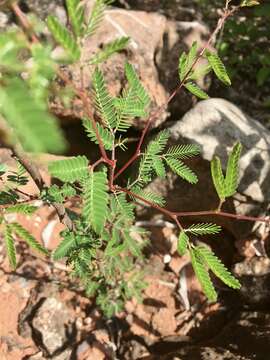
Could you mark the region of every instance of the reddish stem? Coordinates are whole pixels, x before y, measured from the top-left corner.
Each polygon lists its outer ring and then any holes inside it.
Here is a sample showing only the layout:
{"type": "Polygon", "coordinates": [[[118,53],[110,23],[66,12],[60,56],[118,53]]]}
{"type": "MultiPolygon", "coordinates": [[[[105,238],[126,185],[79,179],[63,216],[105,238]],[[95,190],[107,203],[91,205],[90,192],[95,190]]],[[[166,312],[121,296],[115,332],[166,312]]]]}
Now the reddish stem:
{"type": "Polygon", "coordinates": [[[270,225],[270,219],[265,217],[256,217],[243,215],[230,213],[222,211],[200,211],[196,212],[174,212],[175,215],[180,217],[199,216],[219,216],[231,218],[240,220],[256,222],[260,222],[269,223],[270,225]]]}
{"type": "Polygon", "coordinates": [[[33,43],[39,43],[39,40],[32,30],[32,27],[24,13],[22,12],[20,8],[16,3],[12,3],[11,6],[12,9],[16,15],[20,22],[23,27],[27,32],[30,36],[33,43]]]}
{"type": "Polygon", "coordinates": [[[155,204],[132,192],[125,188],[116,187],[116,190],[119,191],[123,192],[129,195],[130,197],[135,198],[143,202],[151,207],[156,209],[161,212],[170,217],[174,220],[176,220],[177,216],[172,212],[159,206],[160,205],[155,204]]]}
{"type": "Polygon", "coordinates": [[[182,229],[182,227],[178,220],[178,217],[199,216],[208,216],[206,215],[219,216],[226,217],[241,220],[255,222],[262,222],[270,224],[270,219],[265,217],[255,217],[243,215],[236,214],[220,211],[209,211],[187,212],[176,212],[165,209],[156,204],[155,204],[132,192],[124,188],[116,187],[116,190],[123,192],[134,198],[135,198],[143,202],[151,207],[156,209],[161,212],[173,219],[177,224],[180,229],[182,229]]]}

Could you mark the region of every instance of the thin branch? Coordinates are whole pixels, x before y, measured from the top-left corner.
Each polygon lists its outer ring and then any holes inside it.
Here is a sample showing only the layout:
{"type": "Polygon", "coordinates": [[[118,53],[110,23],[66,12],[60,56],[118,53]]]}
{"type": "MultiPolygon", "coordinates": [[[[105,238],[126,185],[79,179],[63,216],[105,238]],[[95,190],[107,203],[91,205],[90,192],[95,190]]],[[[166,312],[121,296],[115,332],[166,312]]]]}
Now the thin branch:
{"type": "Polygon", "coordinates": [[[270,221],[269,217],[256,217],[243,215],[230,213],[222,211],[200,211],[196,212],[175,212],[173,213],[179,217],[201,216],[218,216],[231,218],[239,220],[255,222],[261,222],[266,223],[270,225],[270,221]]]}
{"type": "Polygon", "coordinates": [[[205,211],[183,212],[176,212],[165,209],[154,203],[124,188],[116,187],[115,186],[115,190],[123,192],[134,198],[135,198],[143,202],[149,206],[163,213],[173,219],[181,230],[183,228],[179,222],[178,217],[205,216],[219,216],[231,218],[245,221],[256,222],[261,222],[266,223],[270,225],[270,221],[269,217],[256,217],[237,214],[230,213],[222,211],[205,211]]]}
{"type": "Polygon", "coordinates": [[[40,173],[38,168],[29,158],[24,152],[21,146],[17,144],[13,146],[9,146],[9,148],[12,152],[14,158],[15,156],[19,162],[20,162],[27,171],[33,180],[39,191],[41,192],[44,187],[44,181],[40,173]]]}
{"type": "Polygon", "coordinates": [[[143,202],[149,206],[156,209],[161,212],[173,219],[175,220],[176,217],[174,213],[166,209],[165,209],[154,203],[145,199],[139,195],[136,194],[132,192],[127,189],[116,186],[115,189],[117,191],[123,192],[127,194],[132,198],[135,198],[143,202]]]}
{"type": "Polygon", "coordinates": [[[35,34],[30,23],[29,23],[28,19],[17,4],[16,2],[12,2],[10,6],[11,6],[11,8],[16,15],[23,28],[24,28],[27,34],[31,37],[31,41],[34,43],[39,43],[39,40],[35,34]]]}

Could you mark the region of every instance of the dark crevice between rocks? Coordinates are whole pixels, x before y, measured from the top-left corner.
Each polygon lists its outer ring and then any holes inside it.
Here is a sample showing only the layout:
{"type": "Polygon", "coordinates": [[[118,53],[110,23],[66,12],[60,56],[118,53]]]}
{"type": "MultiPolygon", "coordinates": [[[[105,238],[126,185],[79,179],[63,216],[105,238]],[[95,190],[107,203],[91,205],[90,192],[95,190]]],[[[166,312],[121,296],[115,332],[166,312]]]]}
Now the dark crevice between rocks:
{"type": "Polygon", "coordinates": [[[42,297],[37,303],[32,306],[29,303],[30,307],[27,310],[29,313],[24,319],[23,321],[28,324],[31,330],[31,337],[38,349],[40,349],[45,357],[49,358],[50,355],[43,342],[43,340],[41,332],[34,327],[32,323],[32,322],[35,317],[38,310],[42,305],[46,299],[46,297],[42,297]]]}

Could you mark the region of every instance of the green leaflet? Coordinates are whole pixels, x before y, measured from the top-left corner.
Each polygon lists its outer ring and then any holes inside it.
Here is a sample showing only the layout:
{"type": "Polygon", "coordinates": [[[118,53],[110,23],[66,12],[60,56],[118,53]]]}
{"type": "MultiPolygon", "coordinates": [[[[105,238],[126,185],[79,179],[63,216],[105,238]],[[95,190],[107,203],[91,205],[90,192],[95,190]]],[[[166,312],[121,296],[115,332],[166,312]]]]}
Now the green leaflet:
{"type": "Polygon", "coordinates": [[[106,248],[104,254],[109,257],[113,256],[117,256],[123,251],[125,247],[126,246],[122,244],[120,236],[120,231],[115,227],[114,227],[111,232],[111,235],[109,235],[109,239],[108,239],[106,248]]]}
{"type": "Polygon", "coordinates": [[[76,238],[74,234],[70,232],[66,234],[65,235],[63,239],[58,246],[54,251],[52,255],[53,260],[59,260],[67,256],[70,252],[71,251],[76,248],[76,238]]]}
{"type": "Polygon", "coordinates": [[[24,204],[17,204],[12,206],[11,206],[5,209],[5,212],[8,213],[19,213],[27,215],[30,215],[34,213],[37,209],[37,207],[35,206],[24,204]]]}
{"type": "Polygon", "coordinates": [[[50,163],[48,168],[50,173],[52,176],[57,178],[64,182],[69,182],[73,183],[73,182],[81,180],[87,176],[88,174],[88,163],[89,163],[88,159],[84,156],[78,156],[76,157],[72,157],[68,159],[61,160],[55,161],[50,163]]]}
{"type": "Polygon", "coordinates": [[[25,67],[24,63],[20,60],[19,56],[19,52],[23,49],[27,48],[27,41],[28,43],[27,37],[20,32],[15,31],[15,29],[11,29],[1,32],[0,37],[0,46],[1,50],[0,55],[0,63],[1,69],[8,70],[8,72],[13,72],[15,73],[24,71],[25,67]]]}
{"type": "Polygon", "coordinates": [[[163,162],[161,158],[160,160],[160,157],[156,156],[154,157],[153,158],[153,167],[158,177],[165,178],[166,176],[166,170],[163,162]]]}
{"type": "Polygon", "coordinates": [[[9,225],[12,232],[14,232],[22,239],[32,248],[37,251],[43,254],[44,255],[49,255],[49,253],[47,249],[46,249],[39,243],[37,241],[28,231],[19,224],[17,223],[13,223],[9,225]]]}
{"type": "Polygon", "coordinates": [[[68,11],[68,15],[72,25],[74,33],[78,37],[82,35],[84,30],[84,8],[81,0],[66,0],[67,9],[68,11]]]}
{"type": "Polygon", "coordinates": [[[187,58],[188,62],[187,61],[188,65],[188,67],[190,70],[193,64],[196,59],[198,49],[198,45],[196,41],[193,42],[188,54],[187,58]]]}
{"type": "Polygon", "coordinates": [[[211,162],[211,173],[214,186],[221,201],[224,201],[226,196],[225,195],[226,190],[225,187],[225,181],[224,176],[222,171],[221,162],[219,158],[220,157],[215,156],[213,160],[211,162]]]}
{"type": "Polygon", "coordinates": [[[20,163],[17,172],[10,172],[7,176],[8,184],[6,185],[10,188],[14,188],[14,187],[26,185],[28,183],[29,179],[25,174],[26,174],[24,167],[22,172],[20,168],[20,163]]]}
{"type": "Polygon", "coordinates": [[[217,258],[215,254],[210,250],[204,246],[199,246],[196,248],[199,253],[205,262],[209,267],[213,273],[227,285],[230,287],[235,289],[239,289],[241,286],[240,282],[234,277],[224,265],[219,258],[217,258]]]}
{"type": "Polygon", "coordinates": [[[129,230],[125,230],[121,232],[124,238],[125,243],[129,250],[130,250],[131,254],[137,258],[139,258],[142,256],[141,249],[141,244],[138,243],[136,239],[131,236],[130,237],[129,230]]]}
{"type": "Polygon", "coordinates": [[[114,129],[117,123],[117,116],[112,97],[110,96],[106,87],[104,78],[102,73],[100,70],[96,69],[93,75],[93,85],[95,93],[95,102],[99,115],[109,129],[114,129]]]}
{"type": "Polygon", "coordinates": [[[197,97],[201,99],[207,99],[209,98],[208,94],[201,89],[200,89],[198,85],[194,83],[189,81],[190,82],[185,83],[184,85],[187,90],[191,93],[197,97]]]}
{"type": "Polygon", "coordinates": [[[183,81],[187,72],[187,54],[184,52],[183,51],[179,59],[178,70],[180,81],[183,81]]]}
{"type": "MultiPolygon", "coordinates": [[[[135,186],[131,188],[131,190],[132,192],[137,195],[149,202],[153,203],[162,207],[165,206],[165,199],[160,195],[153,192],[147,190],[141,189],[137,186],[135,186]]],[[[133,199],[136,200],[136,198],[133,199]]]]}
{"type": "Polygon", "coordinates": [[[86,221],[89,222],[95,231],[98,235],[103,229],[107,217],[108,205],[108,199],[109,199],[107,191],[108,189],[107,181],[107,177],[106,173],[102,171],[96,172],[90,171],[90,176],[84,181],[83,199],[84,203],[83,208],[83,215],[86,221]]]}
{"type": "Polygon", "coordinates": [[[202,258],[197,248],[194,248],[190,250],[190,253],[192,265],[192,266],[205,294],[210,301],[214,301],[214,303],[217,299],[217,294],[213,285],[207,269],[206,268],[202,258]]]}
{"type": "Polygon", "coordinates": [[[192,184],[194,184],[198,182],[198,179],[195,173],[187,166],[181,161],[173,158],[167,157],[166,156],[165,160],[168,165],[174,173],[181,177],[185,180],[192,184]]]}
{"type": "Polygon", "coordinates": [[[187,159],[195,156],[199,154],[200,154],[200,150],[199,146],[191,144],[187,144],[189,145],[178,145],[170,147],[167,151],[165,155],[165,157],[169,157],[169,156],[176,159],[178,158],[181,159],[187,159]]]}
{"type": "Polygon", "coordinates": [[[134,214],[134,205],[130,202],[127,201],[126,196],[125,194],[120,194],[116,195],[114,194],[111,200],[111,204],[112,210],[116,214],[120,213],[119,214],[125,217],[125,219],[128,219],[133,221],[135,217],[134,214]]]}
{"type": "Polygon", "coordinates": [[[178,244],[177,242],[177,247],[178,253],[182,256],[186,253],[189,241],[189,238],[184,231],[181,231],[179,235],[178,244]]]}
{"type": "Polygon", "coordinates": [[[81,52],[79,47],[72,35],[59,21],[55,16],[49,15],[51,16],[48,16],[47,24],[49,29],[57,42],[66,50],[71,59],[75,62],[80,59],[81,52]]]}
{"type": "Polygon", "coordinates": [[[33,64],[31,66],[29,73],[27,81],[31,90],[31,94],[35,100],[43,105],[47,104],[47,100],[49,95],[49,89],[51,82],[54,78],[57,67],[56,62],[52,58],[52,46],[50,45],[44,46],[46,45],[40,44],[32,44],[31,48],[31,52],[33,64]]]}
{"type": "Polygon", "coordinates": [[[47,189],[47,194],[45,191],[45,200],[49,201],[50,202],[62,203],[66,200],[65,199],[76,195],[76,191],[70,184],[66,183],[61,187],[60,187],[54,184],[47,189]],[[47,195],[48,197],[48,198],[46,197],[47,195]]]}
{"type": "Polygon", "coordinates": [[[64,198],[69,197],[75,196],[76,195],[76,191],[72,186],[68,184],[64,184],[61,189],[61,192],[64,198]]]}
{"type": "Polygon", "coordinates": [[[127,63],[126,62],[125,69],[125,73],[128,80],[129,84],[134,90],[136,92],[136,96],[138,100],[143,107],[144,109],[148,107],[149,106],[151,101],[150,97],[145,89],[141,83],[136,73],[134,68],[131,64],[127,63]]]}
{"type": "Polygon", "coordinates": [[[96,54],[90,61],[90,64],[95,65],[97,65],[105,61],[114,54],[121,51],[121,50],[125,49],[128,43],[130,38],[128,37],[122,37],[120,38],[115,40],[105,45],[103,49],[96,54]]]}
{"type": "Polygon", "coordinates": [[[240,143],[236,143],[232,150],[232,151],[229,156],[226,173],[225,182],[225,196],[228,197],[234,195],[237,189],[238,184],[239,172],[239,162],[241,154],[242,149],[242,145],[240,143]]]}
{"type": "Polygon", "coordinates": [[[228,75],[225,67],[223,63],[217,54],[211,53],[208,51],[207,50],[206,54],[208,61],[212,68],[218,79],[226,85],[231,85],[231,81],[228,75]]]}
{"type": "Polygon", "coordinates": [[[162,130],[156,137],[156,138],[149,143],[143,156],[140,163],[139,170],[139,178],[144,182],[148,182],[151,178],[151,174],[153,171],[153,161],[156,160],[158,154],[159,155],[163,151],[167,143],[169,136],[169,132],[166,130],[162,130]]]}
{"type": "MultiPolygon", "coordinates": [[[[147,115],[146,107],[148,106],[145,100],[140,100],[146,96],[140,92],[145,90],[142,86],[139,86],[138,80],[135,75],[135,80],[129,81],[128,87],[124,89],[121,97],[114,99],[114,104],[116,108],[117,112],[117,121],[116,130],[118,131],[125,132],[132,124],[131,119],[138,117],[146,117],[147,115]]],[[[131,78],[133,79],[134,74],[131,69],[131,78]]],[[[126,73],[128,68],[126,64],[126,73]]]]}
{"type": "Polygon", "coordinates": [[[260,5],[260,2],[256,0],[244,0],[242,1],[240,6],[243,7],[250,7],[258,5],[260,5]]]}
{"type": "Polygon", "coordinates": [[[16,250],[11,228],[8,224],[5,229],[4,236],[7,254],[8,255],[9,263],[12,269],[15,270],[17,265],[16,256],[16,250]]]}
{"type": "Polygon", "coordinates": [[[216,234],[220,232],[221,231],[221,227],[215,224],[209,223],[201,223],[199,224],[195,224],[191,225],[188,229],[185,229],[185,233],[190,233],[194,235],[207,235],[216,234]]]}
{"type": "Polygon", "coordinates": [[[8,169],[7,165],[5,164],[0,163],[0,176],[4,175],[8,169]]]}
{"type": "MultiPolygon", "coordinates": [[[[114,136],[109,130],[104,128],[98,123],[96,123],[97,130],[100,137],[106,150],[112,150],[114,142],[114,136]]],[[[95,132],[92,125],[92,121],[88,119],[84,119],[83,121],[83,125],[85,129],[87,136],[96,144],[98,144],[98,140],[95,132]]]]}
{"type": "Polygon", "coordinates": [[[192,73],[192,67],[196,59],[198,47],[197,42],[193,42],[193,43],[187,55],[186,52],[184,52],[182,53],[179,59],[178,69],[179,75],[180,80],[182,81],[187,78],[187,75],[192,73]]]}
{"type": "Polygon", "coordinates": [[[212,69],[210,65],[208,64],[209,65],[205,66],[196,67],[192,73],[188,76],[188,80],[192,80],[195,81],[199,80],[203,78],[208,74],[210,73],[212,69]]]}
{"type": "Polygon", "coordinates": [[[49,113],[45,111],[43,107],[32,98],[28,88],[24,82],[18,78],[8,81],[8,85],[0,88],[0,111],[13,130],[16,136],[22,144],[25,150],[33,152],[53,152],[60,153],[64,151],[66,145],[62,133],[57,125],[56,120],[49,113]]]}
{"type": "Polygon", "coordinates": [[[4,191],[0,191],[0,203],[1,205],[6,204],[10,204],[14,203],[18,201],[19,197],[16,192],[15,192],[11,189],[12,190],[4,191]]]}
{"type": "Polygon", "coordinates": [[[95,33],[103,19],[105,10],[107,5],[111,4],[114,0],[95,0],[95,2],[92,10],[91,15],[88,21],[86,33],[85,35],[91,36],[92,35],[95,33]]]}

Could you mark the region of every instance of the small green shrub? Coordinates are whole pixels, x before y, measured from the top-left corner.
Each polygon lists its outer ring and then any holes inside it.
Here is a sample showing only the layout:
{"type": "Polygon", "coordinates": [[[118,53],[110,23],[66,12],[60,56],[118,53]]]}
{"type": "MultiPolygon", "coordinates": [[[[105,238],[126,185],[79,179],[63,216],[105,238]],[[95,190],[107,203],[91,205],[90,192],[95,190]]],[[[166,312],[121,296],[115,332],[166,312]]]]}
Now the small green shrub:
{"type": "MultiPolygon", "coordinates": [[[[151,97],[140,81],[133,66],[127,62],[125,66],[126,83],[121,94],[114,98],[109,92],[101,70],[97,66],[92,74],[92,93],[77,88],[61,70],[63,64],[77,63],[81,67],[86,66],[81,60],[81,48],[86,37],[92,36],[100,24],[106,7],[112,1],[96,0],[91,16],[87,18],[81,0],[67,0],[70,28],[64,27],[54,16],[49,16],[47,24],[56,43],[62,46],[66,53],[64,61],[50,56],[54,44],[49,41],[41,42],[16,4],[12,3],[11,7],[24,26],[0,35],[1,54],[0,59],[1,82],[0,93],[0,110],[3,122],[7,124],[6,141],[18,160],[18,169],[12,173],[3,163],[0,169],[3,188],[0,194],[1,210],[1,231],[4,236],[11,267],[16,269],[16,237],[20,238],[37,251],[55,261],[65,258],[74,275],[81,279],[89,296],[95,296],[97,303],[108,317],[121,310],[126,300],[134,296],[139,298],[145,285],[144,274],[140,269],[144,259],[143,249],[147,243],[147,234],[144,229],[135,225],[135,206],[137,202],[157,209],[177,224],[179,232],[178,250],[180,255],[189,253],[194,270],[208,299],[216,302],[217,294],[209,275],[210,271],[232,289],[239,289],[240,283],[207,247],[194,245],[193,237],[217,234],[222,230],[219,225],[207,223],[194,224],[185,229],[181,224],[181,214],[166,209],[164,199],[158,195],[145,190],[145,186],[156,176],[164,178],[168,169],[192,185],[198,181],[196,174],[185,163],[185,159],[199,155],[200,149],[194,145],[179,145],[168,147],[169,132],[162,130],[147,146],[143,147],[146,134],[150,126],[157,118],[164,107],[151,114],[149,108],[151,97]],[[99,146],[100,159],[92,165],[85,156],[78,156],[50,163],[48,169],[52,177],[57,178],[61,184],[47,188],[33,163],[18,145],[31,152],[64,152],[65,141],[54,117],[49,113],[47,104],[53,89],[53,82],[57,76],[73,88],[73,96],[80,98],[84,105],[84,116],[82,120],[88,139],[99,146]],[[63,240],[51,254],[33,238],[29,232],[16,222],[8,222],[6,214],[15,213],[32,214],[36,209],[31,203],[37,198],[54,207],[66,228],[61,234],[63,240]],[[148,119],[134,154],[119,170],[115,151],[118,147],[124,152],[126,148],[125,135],[135,117],[148,119]],[[136,160],[139,169],[135,177],[128,179],[126,187],[117,185],[117,178],[136,160]],[[36,197],[20,192],[20,186],[28,182],[30,176],[39,188],[40,194],[36,197]],[[66,207],[67,200],[75,196],[80,199],[81,210],[78,214],[66,207]],[[93,109],[89,102],[89,96],[94,104],[96,116],[92,117],[93,109]],[[32,67],[26,66],[31,59],[32,67]]],[[[231,82],[224,65],[217,53],[208,51],[213,35],[200,52],[195,42],[188,53],[182,53],[179,60],[179,72],[180,84],[168,101],[183,88],[203,100],[209,97],[195,82],[211,70],[221,82],[228,86],[231,82]],[[197,65],[202,56],[208,61],[208,65],[202,68],[197,65]]],[[[221,207],[225,200],[236,192],[238,183],[238,173],[241,144],[236,144],[229,156],[226,175],[222,170],[220,161],[216,156],[211,163],[211,174],[220,202],[217,210],[211,213],[222,215],[221,207]]],[[[97,65],[125,47],[129,39],[121,38],[107,45],[90,60],[91,64],[97,65]]],[[[217,33],[225,22],[238,8],[227,6],[213,33],[217,33]]],[[[246,6],[253,5],[254,1],[244,2],[246,6]]],[[[237,217],[233,213],[226,216],[237,217]]]]}

